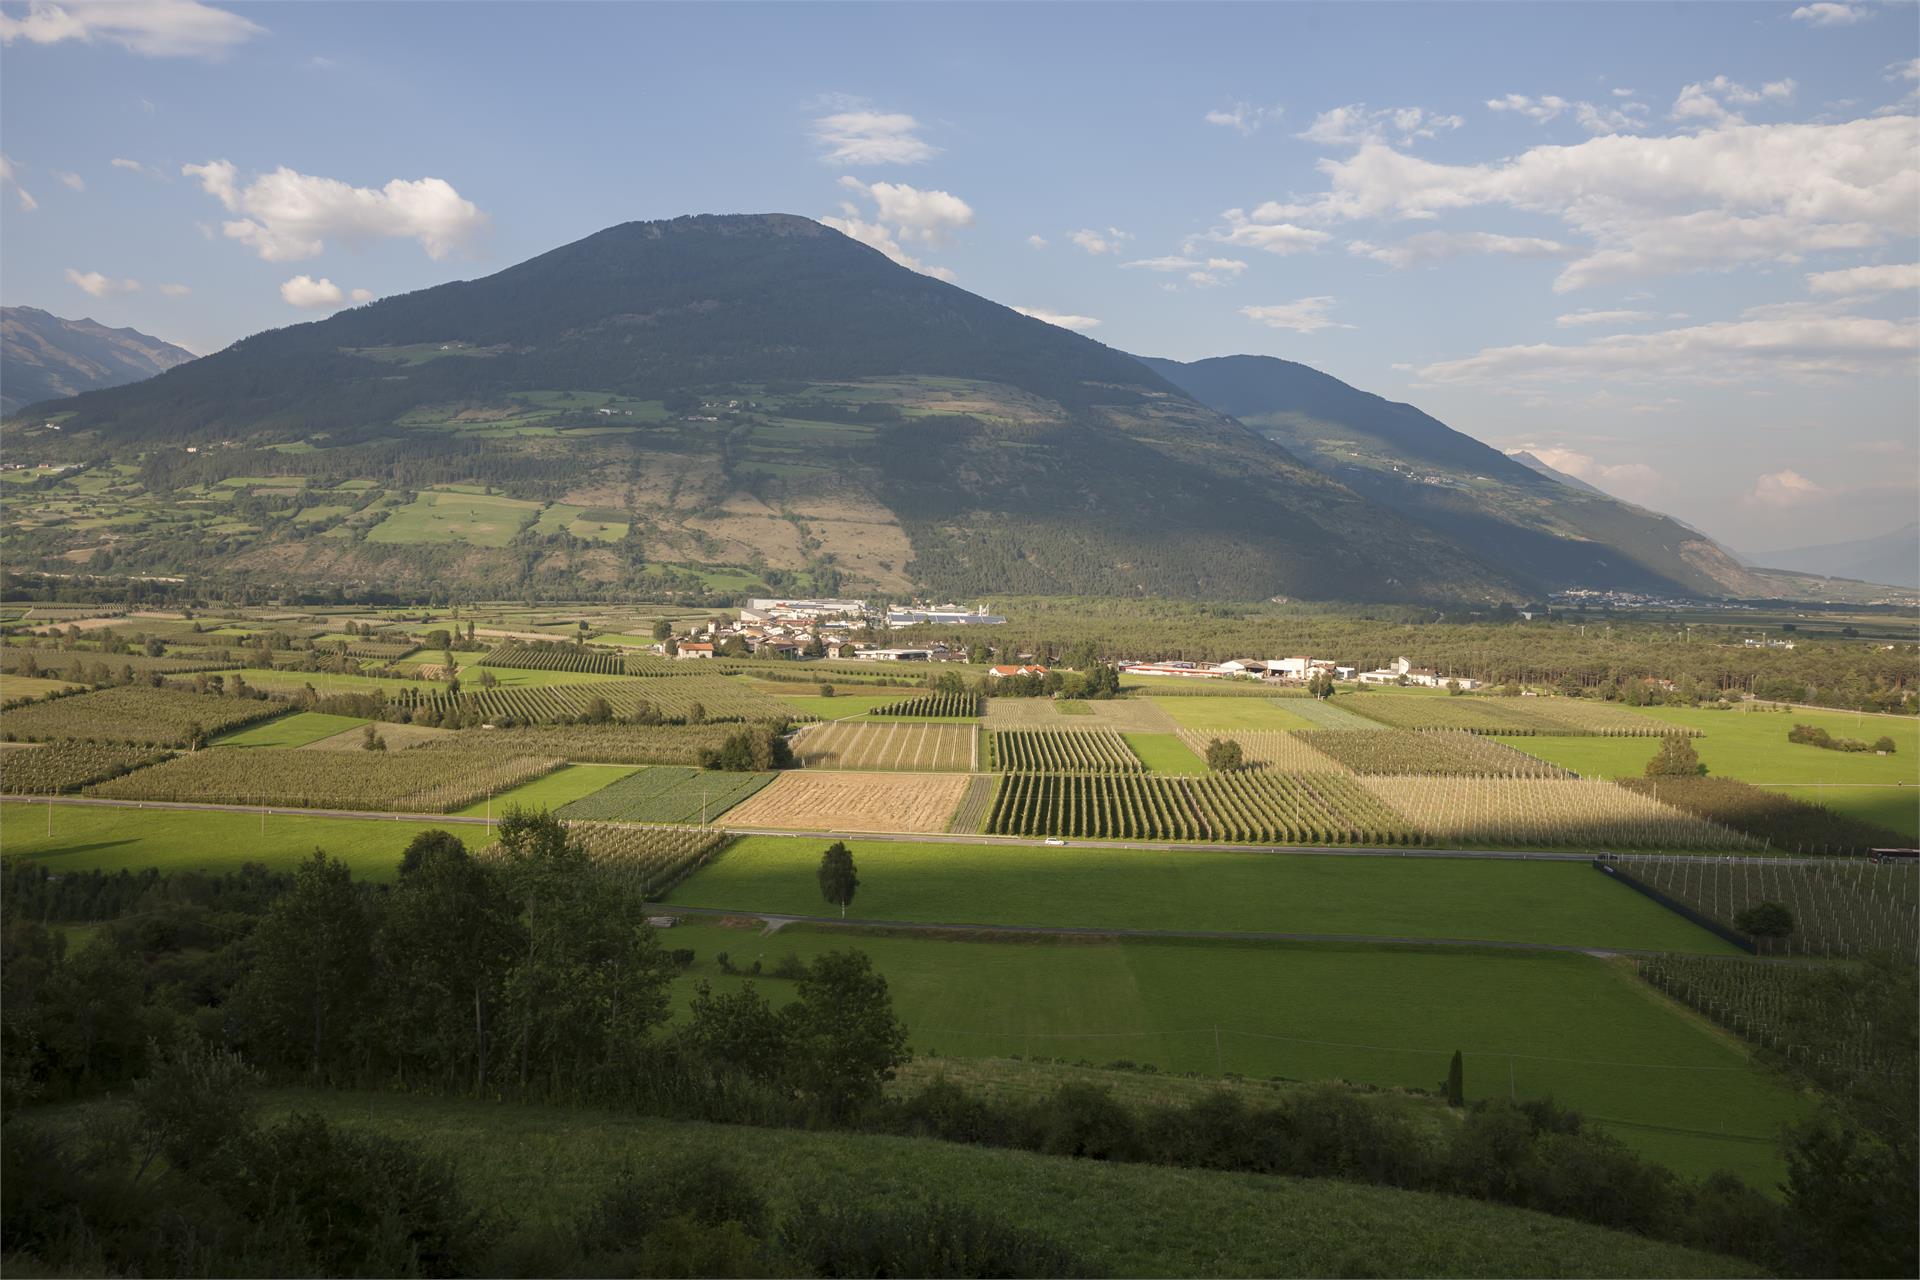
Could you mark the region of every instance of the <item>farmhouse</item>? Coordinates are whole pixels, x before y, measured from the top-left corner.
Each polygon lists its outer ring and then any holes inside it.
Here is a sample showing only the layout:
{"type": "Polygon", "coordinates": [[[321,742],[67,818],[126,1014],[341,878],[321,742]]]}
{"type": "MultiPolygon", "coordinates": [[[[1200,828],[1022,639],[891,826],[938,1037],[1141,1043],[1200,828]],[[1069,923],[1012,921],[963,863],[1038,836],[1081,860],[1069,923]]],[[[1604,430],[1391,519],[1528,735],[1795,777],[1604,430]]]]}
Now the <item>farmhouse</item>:
{"type": "Polygon", "coordinates": [[[1036,664],[1019,664],[1017,665],[994,665],[987,670],[989,678],[1004,678],[1026,676],[1046,676],[1049,670],[1044,666],[1036,664]]]}
{"type": "Polygon", "coordinates": [[[679,645],[676,657],[682,659],[712,659],[715,655],[715,645],[709,642],[688,642],[679,645]]]}
{"type": "Polygon", "coordinates": [[[1454,683],[1464,691],[1480,688],[1481,682],[1467,677],[1446,676],[1432,668],[1414,667],[1409,659],[1402,656],[1384,668],[1359,674],[1358,678],[1361,683],[1383,685],[1401,684],[1424,687],[1441,687],[1454,683]]]}
{"type": "Polygon", "coordinates": [[[1141,663],[1123,664],[1123,670],[1132,675],[1166,676],[1207,679],[1216,679],[1243,674],[1239,671],[1228,671],[1209,665],[1200,665],[1188,662],[1171,662],[1167,663],[1141,663]]]}

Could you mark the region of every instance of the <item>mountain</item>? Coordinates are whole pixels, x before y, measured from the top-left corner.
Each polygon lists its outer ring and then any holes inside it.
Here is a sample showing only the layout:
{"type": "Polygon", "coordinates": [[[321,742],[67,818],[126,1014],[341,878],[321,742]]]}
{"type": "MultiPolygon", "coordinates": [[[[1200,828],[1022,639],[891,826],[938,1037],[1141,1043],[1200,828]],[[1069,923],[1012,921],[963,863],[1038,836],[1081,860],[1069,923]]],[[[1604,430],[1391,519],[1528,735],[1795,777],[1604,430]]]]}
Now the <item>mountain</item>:
{"type": "Polygon", "coordinates": [[[1914,522],[1879,536],[1831,544],[1750,553],[1747,559],[1769,568],[1907,587],[1920,587],[1920,522],[1914,522]]]}
{"type": "Polygon", "coordinates": [[[1306,465],[1281,444],[1200,403],[1128,355],[905,268],[846,236],[803,217],[700,216],[619,225],[482,279],[451,283],[255,336],[149,381],[38,406],[34,418],[0,425],[13,457],[118,463],[115,483],[65,518],[61,503],[8,521],[3,549],[10,564],[215,575],[265,587],[320,584],[414,592],[563,595],[645,589],[867,589],[1250,598],[1497,599],[1524,592],[1516,577],[1306,465]]]}
{"type": "Polygon", "coordinates": [[[1410,405],[1386,400],[1301,364],[1263,356],[1230,356],[1185,363],[1149,357],[1142,362],[1197,400],[1251,427],[1324,474],[1523,580],[1534,591],[1573,587],[1709,596],[1770,594],[1770,588],[1714,541],[1671,518],[1649,511],[1502,454],[1410,405]]]}
{"type": "Polygon", "coordinates": [[[1522,450],[1509,452],[1507,456],[1536,472],[1569,487],[1587,493],[1605,496],[1604,491],[1577,477],[1554,468],[1530,452],[1522,450]]]}
{"type": "Polygon", "coordinates": [[[196,358],[191,352],[130,328],[111,329],[90,319],[69,320],[32,307],[0,307],[0,413],[8,414],[33,403],[145,379],[196,358]]]}

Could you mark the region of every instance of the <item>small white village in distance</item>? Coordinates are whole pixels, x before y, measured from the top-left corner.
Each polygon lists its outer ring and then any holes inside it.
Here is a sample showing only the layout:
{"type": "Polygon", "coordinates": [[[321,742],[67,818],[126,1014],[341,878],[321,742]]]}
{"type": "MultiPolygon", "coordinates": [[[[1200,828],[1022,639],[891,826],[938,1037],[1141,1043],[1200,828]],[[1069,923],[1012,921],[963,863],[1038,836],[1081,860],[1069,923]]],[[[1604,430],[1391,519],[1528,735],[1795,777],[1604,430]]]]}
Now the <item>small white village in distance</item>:
{"type": "MultiPolygon", "coordinates": [[[[800,660],[827,657],[885,662],[984,662],[999,658],[986,672],[990,678],[1047,674],[1047,666],[1033,661],[1037,655],[1000,653],[984,643],[961,647],[938,642],[925,646],[893,646],[864,638],[907,626],[997,626],[1007,621],[984,605],[971,608],[951,603],[884,607],[862,600],[843,599],[753,598],[739,610],[737,622],[715,618],[687,633],[663,637],[652,647],[661,655],[692,660],[748,655],[800,660]]],[[[1304,685],[1317,680],[1472,691],[1483,687],[1479,680],[1416,665],[1404,655],[1383,668],[1363,672],[1332,659],[1303,656],[1265,659],[1236,659],[1214,664],[1174,659],[1118,659],[1113,665],[1130,674],[1202,680],[1229,680],[1304,685]]]]}

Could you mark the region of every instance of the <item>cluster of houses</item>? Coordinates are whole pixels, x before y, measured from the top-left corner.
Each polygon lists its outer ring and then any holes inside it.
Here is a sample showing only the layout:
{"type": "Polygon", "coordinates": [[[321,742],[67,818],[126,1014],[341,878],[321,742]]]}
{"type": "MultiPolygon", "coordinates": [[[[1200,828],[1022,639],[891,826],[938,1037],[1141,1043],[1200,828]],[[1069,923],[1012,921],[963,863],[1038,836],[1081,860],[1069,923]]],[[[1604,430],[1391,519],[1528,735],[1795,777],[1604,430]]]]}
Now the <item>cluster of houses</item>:
{"type": "Polygon", "coordinates": [[[1217,664],[1180,661],[1121,661],[1118,666],[1129,674],[1215,680],[1251,680],[1279,683],[1305,684],[1317,676],[1369,684],[1439,687],[1454,684],[1465,691],[1481,688],[1481,682],[1470,678],[1449,675],[1432,668],[1414,666],[1410,660],[1402,656],[1386,667],[1364,672],[1329,659],[1298,656],[1265,660],[1232,660],[1217,664]]]}

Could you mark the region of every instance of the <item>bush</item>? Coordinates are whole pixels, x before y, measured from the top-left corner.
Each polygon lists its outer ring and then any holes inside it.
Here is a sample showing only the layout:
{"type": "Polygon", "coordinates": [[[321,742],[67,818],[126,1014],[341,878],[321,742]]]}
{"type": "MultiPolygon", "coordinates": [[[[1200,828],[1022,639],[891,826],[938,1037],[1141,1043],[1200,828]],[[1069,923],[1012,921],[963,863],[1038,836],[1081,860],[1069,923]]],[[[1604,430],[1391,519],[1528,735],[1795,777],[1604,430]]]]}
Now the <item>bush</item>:
{"type": "Polygon", "coordinates": [[[781,1229],[781,1245],[796,1273],[827,1277],[1063,1277],[1096,1274],[1070,1250],[1042,1235],[1021,1229],[978,1211],[936,1199],[923,1204],[829,1207],[816,1204],[801,1207],[788,1217],[781,1229]]]}
{"type": "Polygon", "coordinates": [[[1230,772],[1240,769],[1244,763],[1244,754],[1241,746],[1236,740],[1215,738],[1207,744],[1205,757],[1208,768],[1216,772],[1230,772]]]}

